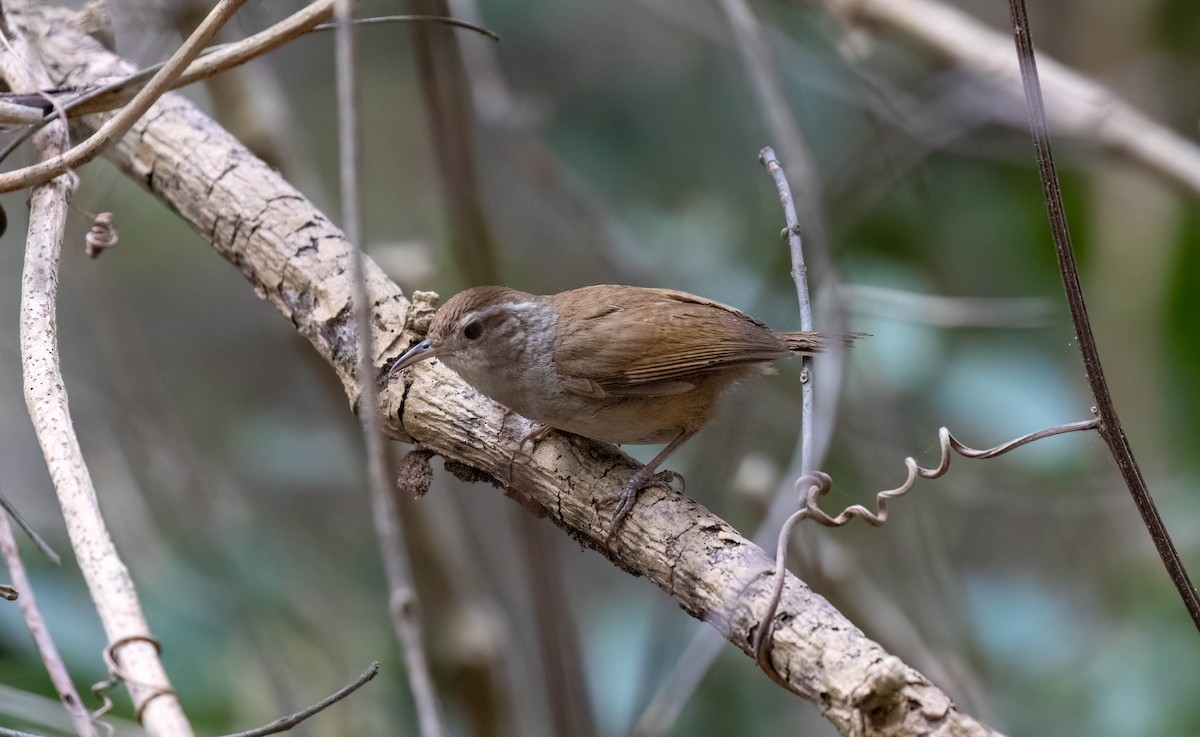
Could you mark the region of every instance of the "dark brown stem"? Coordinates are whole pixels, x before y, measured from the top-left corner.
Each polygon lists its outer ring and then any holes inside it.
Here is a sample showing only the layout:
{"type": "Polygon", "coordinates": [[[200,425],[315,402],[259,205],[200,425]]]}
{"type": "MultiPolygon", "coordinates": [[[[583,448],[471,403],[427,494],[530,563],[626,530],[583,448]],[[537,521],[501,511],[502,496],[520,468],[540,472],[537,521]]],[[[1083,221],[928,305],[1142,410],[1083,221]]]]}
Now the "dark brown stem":
{"type": "Polygon", "coordinates": [[[1100,422],[1099,433],[1106,442],[1155,546],[1195,625],[1200,629],[1200,600],[1146,485],[1120,422],[1106,382],[1094,336],[1091,329],[1074,254],[1060,186],[1053,159],[1028,18],[1024,0],[1010,0],[1010,11],[1019,64],[1029,113],[1031,132],[1059,266],[1085,370],[1095,401],[1095,412],[1100,422]]]}
{"type": "Polygon", "coordinates": [[[227,737],[261,737],[289,730],[305,720],[345,698],[374,678],[379,672],[379,662],[372,662],[368,669],[356,679],[322,701],[294,714],[258,728],[224,736],[227,737]]]}

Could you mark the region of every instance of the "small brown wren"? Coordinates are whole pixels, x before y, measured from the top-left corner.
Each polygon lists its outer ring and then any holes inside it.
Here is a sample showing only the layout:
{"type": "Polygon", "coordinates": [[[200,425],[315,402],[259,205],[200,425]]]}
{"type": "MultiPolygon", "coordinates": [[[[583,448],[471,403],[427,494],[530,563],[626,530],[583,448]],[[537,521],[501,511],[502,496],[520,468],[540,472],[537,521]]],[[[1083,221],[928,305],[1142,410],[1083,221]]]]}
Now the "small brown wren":
{"type": "Polygon", "coordinates": [[[388,374],[436,356],[476,390],[544,427],[525,440],[555,429],[614,444],[667,444],[663,451],[631,477],[619,494],[610,531],[616,529],[634,504],[639,489],[683,477],[674,472],[655,473],[662,461],[711,419],[719,394],[737,380],[756,373],[770,373],[772,361],[792,354],[822,351],[829,338],[815,332],[775,332],[758,320],[730,306],[680,291],[600,284],[541,297],[499,286],[478,286],[457,294],[437,310],[426,338],[398,359],[388,374]]]}

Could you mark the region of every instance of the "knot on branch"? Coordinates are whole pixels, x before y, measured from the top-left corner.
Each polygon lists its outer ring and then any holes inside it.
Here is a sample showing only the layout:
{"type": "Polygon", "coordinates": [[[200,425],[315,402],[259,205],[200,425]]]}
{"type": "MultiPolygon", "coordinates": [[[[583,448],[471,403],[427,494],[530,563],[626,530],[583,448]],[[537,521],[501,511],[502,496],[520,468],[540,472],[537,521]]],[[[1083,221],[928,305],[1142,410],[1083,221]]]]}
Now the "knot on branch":
{"type": "Polygon", "coordinates": [[[867,724],[877,726],[891,722],[901,721],[902,715],[897,713],[898,709],[907,707],[907,700],[903,695],[903,689],[908,685],[909,671],[902,661],[894,656],[887,656],[868,667],[863,682],[851,693],[851,699],[867,724]]]}
{"type": "Polygon", "coordinates": [[[409,327],[418,335],[425,335],[437,310],[440,298],[436,292],[428,291],[413,291],[408,315],[409,327]]]}

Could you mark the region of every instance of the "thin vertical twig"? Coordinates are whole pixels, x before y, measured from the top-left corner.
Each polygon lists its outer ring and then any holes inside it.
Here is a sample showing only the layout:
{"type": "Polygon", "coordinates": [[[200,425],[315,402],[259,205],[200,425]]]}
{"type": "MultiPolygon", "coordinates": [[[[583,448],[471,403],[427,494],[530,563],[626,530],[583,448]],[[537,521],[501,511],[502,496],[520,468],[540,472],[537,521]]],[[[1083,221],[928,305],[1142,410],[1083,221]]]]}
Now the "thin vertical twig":
{"type": "MultiPolygon", "coordinates": [[[[784,153],[784,157],[798,182],[799,202],[816,270],[835,295],[838,290],[822,203],[820,180],[812,153],[792,113],[778,72],[772,61],[766,32],[746,0],[721,0],[721,5],[729,22],[735,47],[740,55],[769,135],[784,153]]],[[[699,629],[637,721],[635,734],[648,736],[665,733],[672,726],[683,706],[719,653],[723,642],[707,628],[699,629]]],[[[801,432],[790,467],[793,477],[807,476],[828,450],[831,431],[817,438],[813,431],[816,411],[812,381],[812,360],[805,355],[802,366],[801,432]]],[[[792,276],[797,285],[802,330],[814,330],[805,261],[800,251],[801,235],[796,202],[788,186],[786,206],[793,212],[787,232],[792,258],[792,276]]],[[[840,391],[842,346],[836,343],[830,347],[832,370],[828,372],[827,395],[830,401],[822,403],[822,427],[831,426],[840,391]]],[[[752,537],[761,544],[782,524],[790,504],[773,504],[752,537]]],[[[842,332],[843,315],[839,306],[832,311],[832,333],[842,332]]],[[[778,166],[773,150],[767,147],[759,156],[762,163],[768,150],[778,166]]],[[[788,492],[789,486],[780,489],[779,498],[788,492]]]]}
{"type": "MultiPolygon", "coordinates": [[[[760,152],[759,161],[766,166],[776,185],[785,215],[786,229],[784,233],[788,243],[792,266],[792,275],[796,288],[800,317],[800,329],[807,332],[813,330],[813,317],[799,222],[796,207],[787,178],[772,148],[767,146],[760,152]]],[[[813,389],[812,356],[805,353],[802,357],[802,405],[801,476],[811,473],[814,462],[812,451],[813,389]]]]}
{"type": "Polygon", "coordinates": [[[1113,457],[1164,565],[1195,625],[1200,629],[1200,600],[1147,487],[1119,419],[1104,375],[1097,345],[1090,324],[1053,157],[1025,0],[1010,0],[1010,12],[1014,37],[1029,114],[1031,133],[1058,262],[1086,374],[1095,402],[1095,412],[1100,422],[1099,431],[1113,457]]]}
{"type": "Polygon", "coordinates": [[[389,608],[393,625],[404,656],[422,737],[439,737],[443,733],[440,708],[422,642],[417,601],[398,508],[389,488],[388,473],[379,413],[371,322],[371,304],[364,276],[359,190],[360,154],[358,127],[358,86],[352,0],[337,0],[334,7],[336,46],[336,66],[342,218],[345,237],[354,246],[351,264],[358,343],[357,377],[360,392],[357,406],[365,440],[372,511],[389,588],[389,608]]]}
{"type": "MultiPolygon", "coordinates": [[[[802,330],[811,331],[813,323],[800,228],[795,205],[788,180],[772,148],[767,146],[760,153],[760,162],[767,168],[775,183],[784,212],[786,227],[785,232],[792,262],[792,275],[796,285],[802,330]]],[[[786,687],[786,680],[781,678],[769,661],[770,640],[773,632],[773,622],[785,579],[787,544],[792,527],[806,510],[801,510],[789,518],[782,528],[777,538],[776,568],[773,580],[774,594],[755,636],[755,652],[759,666],[778,683],[786,687]]],[[[813,456],[813,392],[812,357],[804,354],[802,370],[802,393],[800,455],[800,480],[812,477],[815,460],[813,456]]]]}
{"type": "Polygon", "coordinates": [[[39,608],[30,579],[22,561],[7,512],[0,510],[0,552],[10,573],[13,585],[22,593],[17,601],[28,629],[57,693],[79,737],[96,737],[97,731],[73,683],[39,608]]]}

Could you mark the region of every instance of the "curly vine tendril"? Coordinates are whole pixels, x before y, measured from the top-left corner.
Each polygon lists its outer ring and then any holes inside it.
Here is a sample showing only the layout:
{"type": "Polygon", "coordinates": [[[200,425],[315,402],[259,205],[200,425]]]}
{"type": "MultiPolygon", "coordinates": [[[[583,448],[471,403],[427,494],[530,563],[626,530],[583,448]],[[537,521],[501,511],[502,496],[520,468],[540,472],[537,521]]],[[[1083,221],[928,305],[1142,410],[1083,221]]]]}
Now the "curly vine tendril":
{"type": "Polygon", "coordinates": [[[786,575],[786,554],[792,528],[798,523],[807,519],[828,527],[841,527],[855,517],[860,517],[869,525],[879,527],[889,519],[887,501],[910,491],[918,478],[935,479],[945,474],[950,466],[951,450],[967,458],[984,459],[996,457],[1034,441],[1060,434],[1096,429],[1100,424],[1099,418],[1061,425],[1031,433],[995,447],[982,450],[972,448],[958,441],[945,426],[939,429],[940,461],[935,468],[924,468],[911,456],[904,459],[908,474],[904,483],[895,488],[877,493],[874,512],[859,503],[849,506],[833,518],[818,506],[817,499],[831,490],[832,478],[822,471],[802,476],[794,483],[802,507],[785,522],[778,537],[772,595],[754,637],[755,656],[758,666],[779,685],[792,690],[770,661],[771,637],[786,575]]]}

